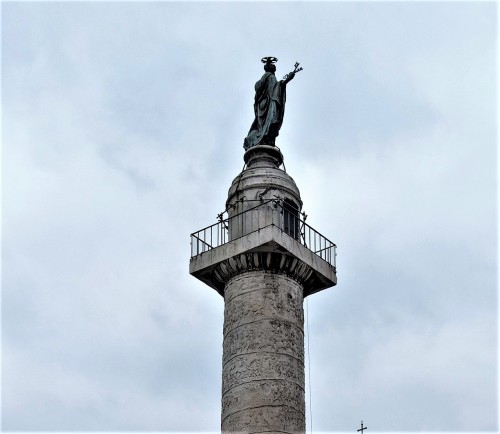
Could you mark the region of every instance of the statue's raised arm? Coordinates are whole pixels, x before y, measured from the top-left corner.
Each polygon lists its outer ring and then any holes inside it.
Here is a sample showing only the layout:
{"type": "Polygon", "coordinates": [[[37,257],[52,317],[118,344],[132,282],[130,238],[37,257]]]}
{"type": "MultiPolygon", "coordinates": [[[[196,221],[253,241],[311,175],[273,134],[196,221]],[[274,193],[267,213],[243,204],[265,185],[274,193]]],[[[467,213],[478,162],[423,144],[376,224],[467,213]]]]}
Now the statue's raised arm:
{"type": "Polygon", "coordinates": [[[276,68],[275,63],[279,60],[275,57],[265,57],[261,60],[264,64],[265,73],[255,85],[255,92],[254,111],[255,117],[248,134],[244,141],[244,145],[245,150],[258,145],[262,145],[275,146],[275,140],[279,133],[283,120],[285,108],[286,96],[286,86],[289,81],[293,79],[296,73],[302,70],[298,63],[295,64],[295,69],[278,82],[275,76],[276,68]]]}
{"type": "Polygon", "coordinates": [[[285,81],[285,85],[287,83],[294,78],[295,74],[303,70],[303,68],[298,66],[300,65],[297,61],[294,66],[294,70],[288,74],[284,76],[282,81],[285,81]]]}

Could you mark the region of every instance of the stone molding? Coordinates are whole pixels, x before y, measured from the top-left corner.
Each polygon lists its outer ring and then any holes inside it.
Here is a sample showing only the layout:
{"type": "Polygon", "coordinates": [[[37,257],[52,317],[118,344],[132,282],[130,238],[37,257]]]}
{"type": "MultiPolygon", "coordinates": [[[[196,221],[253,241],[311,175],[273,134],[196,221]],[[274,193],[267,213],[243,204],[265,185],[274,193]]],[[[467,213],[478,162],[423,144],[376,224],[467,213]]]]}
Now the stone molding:
{"type": "Polygon", "coordinates": [[[211,249],[191,258],[189,267],[190,273],[217,291],[221,296],[225,297],[225,287],[228,281],[238,275],[247,271],[261,270],[270,274],[287,275],[303,285],[305,296],[315,293],[336,284],[336,273],[335,268],[307,247],[288,235],[282,229],[272,224],[265,227],[211,249]]]}
{"type": "Polygon", "coordinates": [[[265,167],[269,166],[277,168],[283,164],[283,155],[280,150],[280,149],[274,146],[263,145],[260,145],[249,148],[245,153],[244,156],[244,162],[250,167],[254,166],[259,164],[265,167]]]}
{"type": "Polygon", "coordinates": [[[236,255],[221,262],[213,271],[213,276],[214,280],[224,285],[232,278],[240,274],[251,271],[267,271],[274,274],[283,274],[302,284],[312,276],[313,272],[312,268],[296,257],[278,252],[249,252],[236,255]]]}

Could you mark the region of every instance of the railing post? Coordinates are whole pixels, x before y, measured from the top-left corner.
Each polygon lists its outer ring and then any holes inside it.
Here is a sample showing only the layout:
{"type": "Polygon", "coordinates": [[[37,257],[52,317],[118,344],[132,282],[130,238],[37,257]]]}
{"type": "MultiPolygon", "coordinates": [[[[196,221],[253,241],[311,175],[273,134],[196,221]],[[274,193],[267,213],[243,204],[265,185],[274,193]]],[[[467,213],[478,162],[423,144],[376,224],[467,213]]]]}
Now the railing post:
{"type": "Polygon", "coordinates": [[[267,226],[274,225],[289,236],[297,241],[325,261],[336,267],[336,245],[312,228],[277,200],[268,200],[226,219],[192,234],[190,244],[192,257],[224,244],[236,238],[267,226]],[[208,235],[210,231],[210,242],[208,242],[208,235]]]}

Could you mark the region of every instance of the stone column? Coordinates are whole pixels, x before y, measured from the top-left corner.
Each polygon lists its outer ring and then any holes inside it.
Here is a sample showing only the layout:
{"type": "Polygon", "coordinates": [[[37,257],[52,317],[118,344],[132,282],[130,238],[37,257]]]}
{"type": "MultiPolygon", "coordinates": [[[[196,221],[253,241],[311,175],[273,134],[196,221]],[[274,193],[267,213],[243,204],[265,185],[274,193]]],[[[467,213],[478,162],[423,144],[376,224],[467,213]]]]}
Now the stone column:
{"type": "Polygon", "coordinates": [[[244,158],[247,167],[232,182],[226,203],[227,219],[217,224],[192,234],[192,244],[197,247],[190,261],[190,273],[214,289],[224,297],[225,305],[224,323],[221,426],[224,434],[235,433],[242,434],[272,433],[304,434],[305,430],[303,297],[332,286],[336,284],[336,268],[318,253],[315,242],[332,250],[335,245],[299,220],[302,203],[299,190],[291,177],[281,167],[284,158],[277,148],[269,146],[256,146],[246,152],[244,158]]]}
{"type": "Polygon", "coordinates": [[[279,264],[286,265],[289,261],[281,261],[276,254],[258,254],[255,261],[246,261],[249,271],[244,271],[229,280],[225,288],[225,302],[222,387],[222,433],[305,433],[303,298],[303,286],[299,281],[284,274],[285,269],[279,269],[279,264]],[[277,263],[272,271],[256,267],[258,260],[277,263]]]}

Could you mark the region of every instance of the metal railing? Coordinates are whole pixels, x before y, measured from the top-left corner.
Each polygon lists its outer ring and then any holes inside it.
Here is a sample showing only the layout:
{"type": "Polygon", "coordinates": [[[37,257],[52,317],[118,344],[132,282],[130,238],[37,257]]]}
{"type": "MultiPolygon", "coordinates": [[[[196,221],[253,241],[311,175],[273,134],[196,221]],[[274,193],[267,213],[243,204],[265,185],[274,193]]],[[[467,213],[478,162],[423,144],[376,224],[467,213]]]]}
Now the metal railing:
{"type": "Polygon", "coordinates": [[[336,245],[318,232],[300,218],[298,210],[283,203],[279,200],[271,199],[227,218],[191,234],[191,258],[241,237],[269,226],[275,226],[330,264],[336,267],[336,245]]]}

